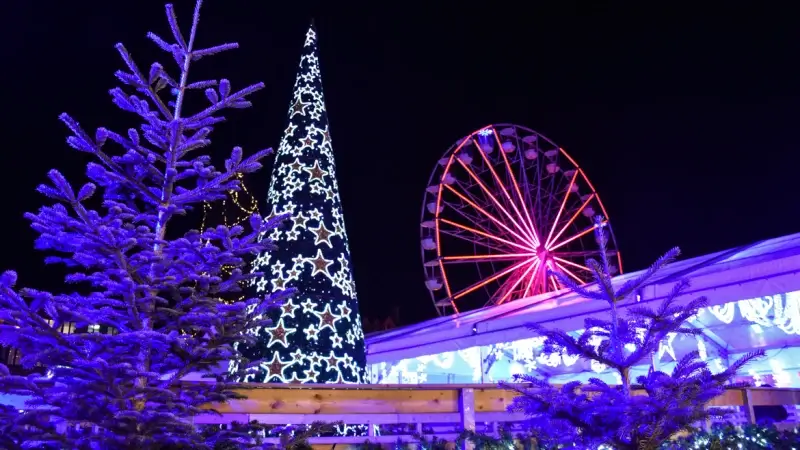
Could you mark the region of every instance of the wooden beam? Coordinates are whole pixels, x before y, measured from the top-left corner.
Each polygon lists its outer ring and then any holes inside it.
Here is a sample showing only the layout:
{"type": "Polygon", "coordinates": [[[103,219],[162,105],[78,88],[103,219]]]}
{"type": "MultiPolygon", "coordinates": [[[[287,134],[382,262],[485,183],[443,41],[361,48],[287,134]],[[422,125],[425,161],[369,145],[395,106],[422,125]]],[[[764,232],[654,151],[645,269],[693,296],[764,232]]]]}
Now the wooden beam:
{"type": "Polygon", "coordinates": [[[431,388],[422,384],[418,390],[415,386],[406,385],[401,388],[387,387],[364,389],[357,388],[350,385],[346,388],[331,388],[329,384],[323,388],[300,389],[295,387],[266,385],[257,389],[238,390],[237,392],[246,396],[247,400],[236,400],[221,404],[216,404],[210,407],[222,413],[234,413],[252,414],[256,413],[311,414],[392,414],[415,413],[459,413],[459,394],[463,388],[473,391],[475,410],[483,412],[505,411],[516,394],[512,391],[494,386],[479,385],[483,389],[474,389],[474,385],[431,388]]]}
{"type": "Polygon", "coordinates": [[[744,409],[745,415],[749,424],[755,424],[756,420],[754,406],[752,396],[752,391],[746,389],[744,393],[744,409]]]}
{"type": "MultiPolygon", "coordinates": [[[[255,389],[246,389],[238,392],[249,398],[213,405],[215,410],[225,414],[338,414],[443,414],[460,412],[460,393],[464,388],[472,391],[474,412],[505,412],[518,393],[492,385],[463,385],[450,387],[419,385],[404,385],[400,388],[381,386],[366,387],[351,385],[303,388],[287,385],[262,385],[255,389]]],[[[800,404],[800,389],[762,388],[749,388],[753,393],[753,400],[755,405],[800,404]]],[[[744,389],[732,389],[710,402],[709,406],[745,406],[744,389]]]]}
{"type": "Polygon", "coordinates": [[[461,388],[459,395],[459,402],[460,424],[463,430],[475,431],[475,405],[474,390],[471,388],[461,388]]]}
{"type": "MultiPolygon", "coordinates": [[[[194,417],[194,424],[228,424],[233,422],[246,423],[254,420],[264,424],[278,425],[293,424],[311,424],[315,422],[331,423],[338,422],[343,422],[347,424],[358,424],[367,420],[372,424],[380,425],[387,424],[420,424],[447,423],[458,424],[461,420],[461,415],[457,413],[444,413],[442,414],[309,414],[205,414],[194,417]]],[[[521,413],[499,412],[475,412],[475,423],[512,422],[523,421],[526,417],[521,413]]]]}
{"type": "MultiPolygon", "coordinates": [[[[474,430],[478,424],[503,422],[511,424],[525,421],[525,414],[508,412],[507,408],[518,393],[492,385],[463,385],[457,386],[403,385],[399,387],[342,385],[334,387],[327,385],[313,387],[281,385],[260,385],[253,389],[241,390],[250,398],[230,402],[217,408],[223,415],[206,414],[194,417],[197,424],[222,424],[234,422],[246,423],[252,421],[274,425],[342,422],[350,425],[369,424],[370,436],[356,437],[323,437],[310,439],[313,446],[360,444],[368,439],[374,443],[394,443],[399,438],[413,444],[412,436],[376,436],[373,426],[389,424],[414,424],[419,432],[423,425],[432,426],[436,437],[453,440],[455,435],[437,433],[437,424],[451,430],[456,426],[474,430]]],[[[709,402],[707,406],[741,406],[747,421],[753,423],[755,419],[754,406],[765,405],[800,405],[800,389],[770,388],[727,389],[722,395],[709,402]]],[[[635,390],[632,395],[647,395],[643,390],[635,390]]],[[[465,447],[470,448],[471,443],[465,442],[465,447]]]]}
{"type": "Polygon", "coordinates": [[[402,413],[441,413],[458,412],[458,389],[440,390],[354,390],[320,389],[303,390],[297,389],[258,389],[239,392],[247,396],[247,400],[236,400],[221,404],[216,404],[212,407],[222,413],[268,413],[301,414],[379,414],[402,413]]]}

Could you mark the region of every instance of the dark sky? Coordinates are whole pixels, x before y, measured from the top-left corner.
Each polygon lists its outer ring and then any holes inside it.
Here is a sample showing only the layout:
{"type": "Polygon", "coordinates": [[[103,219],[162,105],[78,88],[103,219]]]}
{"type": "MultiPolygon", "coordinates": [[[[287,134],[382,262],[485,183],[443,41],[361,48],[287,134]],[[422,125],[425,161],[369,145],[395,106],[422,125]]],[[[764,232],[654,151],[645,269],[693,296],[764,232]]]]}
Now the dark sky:
{"type": "MultiPolygon", "coordinates": [[[[432,317],[435,313],[424,285],[419,250],[419,218],[425,184],[440,155],[457,139],[486,124],[513,122],[538,130],[570,152],[587,172],[608,209],[627,269],[640,269],[671,246],[680,245],[688,257],[800,231],[798,155],[800,28],[794,11],[721,7],[698,10],[697,3],[671,3],[670,9],[633,10],[610,7],[604,1],[588,7],[560,1],[560,10],[522,9],[516,3],[480,2],[471,7],[455,2],[376,2],[312,8],[311,2],[206,0],[199,35],[201,46],[237,40],[243,49],[201,62],[194,74],[230,78],[236,87],[263,79],[268,87],[253,99],[256,107],[229,115],[229,122],[215,132],[214,150],[219,159],[236,143],[250,151],[279,144],[301,46],[310,17],[315,15],[320,37],[322,74],[355,273],[363,314],[370,316],[386,315],[392,305],[400,305],[405,323],[432,317]]],[[[57,286],[54,270],[43,270],[22,212],[36,210],[43,200],[33,190],[53,166],[76,178],[82,175],[85,157],[67,148],[57,114],[67,110],[91,130],[100,125],[119,129],[137,125],[108,102],[107,91],[116,84],[112,73],[121,66],[112,45],[122,40],[143,68],[156,57],[167,65],[172,59],[158,54],[144,36],[149,29],[168,35],[161,2],[148,0],[86,0],[72,1],[3,1],[0,10],[2,112],[2,190],[5,202],[0,268],[16,268],[27,286],[57,286]]],[[[264,201],[270,166],[247,182],[264,201]]],[[[180,17],[188,19],[194,1],[177,0],[180,17]]]]}

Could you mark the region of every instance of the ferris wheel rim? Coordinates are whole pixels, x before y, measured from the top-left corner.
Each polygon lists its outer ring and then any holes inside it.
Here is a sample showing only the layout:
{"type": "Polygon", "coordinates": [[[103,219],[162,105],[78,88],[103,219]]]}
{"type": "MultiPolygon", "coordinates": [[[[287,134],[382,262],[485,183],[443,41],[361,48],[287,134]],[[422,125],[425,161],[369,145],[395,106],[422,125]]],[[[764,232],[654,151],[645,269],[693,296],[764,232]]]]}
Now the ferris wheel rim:
{"type": "MultiPolygon", "coordinates": [[[[567,192],[564,195],[563,202],[558,213],[560,215],[571,192],[572,184],[579,176],[583,180],[591,192],[589,200],[596,199],[597,203],[602,214],[606,219],[604,223],[607,227],[610,239],[613,244],[613,253],[616,254],[616,258],[620,274],[622,271],[622,266],[621,255],[616,245],[616,240],[608,218],[609,217],[607,211],[591,181],[581,166],[561,147],[556,144],[546,136],[532,129],[521,125],[506,123],[497,123],[484,126],[475,130],[458,140],[445,151],[432,171],[429,177],[427,187],[423,197],[423,201],[421,213],[421,224],[420,237],[423,241],[431,233],[426,230],[426,224],[432,217],[433,221],[433,235],[436,247],[436,262],[432,262],[428,256],[432,250],[423,245],[421,249],[421,253],[424,270],[427,278],[430,273],[435,273],[433,267],[438,266],[439,273],[441,274],[441,282],[447,293],[445,297],[449,304],[449,306],[457,315],[460,311],[456,301],[458,297],[453,292],[449,285],[449,281],[446,268],[444,263],[448,256],[443,254],[441,246],[442,237],[441,224],[443,220],[441,216],[443,211],[442,200],[442,192],[450,187],[444,182],[445,176],[451,173],[450,170],[455,161],[458,161],[462,168],[469,172],[469,169],[458,156],[459,152],[469,143],[474,143],[477,147],[477,142],[475,136],[490,129],[489,134],[493,135],[499,147],[497,152],[502,156],[511,179],[515,186],[516,194],[524,212],[528,217],[529,229],[528,225],[519,226],[518,223],[516,232],[498,222],[507,231],[514,235],[518,239],[526,240],[529,237],[528,244],[533,244],[532,247],[536,247],[541,244],[537,241],[537,235],[535,228],[534,221],[530,219],[530,215],[533,209],[532,205],[525,204],[526,200],[525,195],[531,195],[527,190],[524,195],[520,192],[520,188],[516,179],[517,175],[512,169],[500,139],[500,135],[511,128],[513,136],[518,130],[545,141],[554,149],[558,150],[557,154],[563,155],[572,166],[574,171],[573,177],[567,192]],[[430,187],[437,186],[439,187],[433,195],[436,199],[434,211],[428,211],[428,200],[431,196],[430,187]],[[447,163],[443,163],[446,159],[447,163]]],[[[515,201],[509,196],[508,191],[501,181],[494,169],[494,165],[500,165],[500,163],[491,161],[488,158],[482,151],[475,152],[480,154],[489,169],[504,191],[503,193],[508,197],[511,206],[520,217],[522,215],[517,209],[515,201]]],[[[436,309],[439,314],[443,316],[446,306],[442,304],[443,300],[437,298],[436,289],[429,289],[429,293],[436,309]]],[[[556,217],[546,239],[556,241],[564,231],[564,229],[574,221],[574,216],[554,238],[553,234],[555,227],[559,222],[559,216],[556,217]]],[[[525,264],[531,261],[527,259],[521,264],[512,265],[510,270],[504,270],[500,275],[506,274],[522,268],[525,264]]],[[[520,156],[519,163],[521,166],[520,170],[525,170],[524,162],[520,156]]],[[[499,277],[496,273],[488,277],[493,281],[499,277]]],[[[532,264],[524,270],[529,272],[535,268],[532,264]]],[[[491,194],[485,186],[481,186],[485,191],[491,198],[491,194]]],[[[558,284],[552,279],[554,289],[558,290],[558,284]]],[[[502,209],[504,208],[497,200],[493,198],[496,204],[502,209]]],[[[529,256],[521,253],[512,256],[518,257],[529,256]]],[[[512,286],[508,292],[511,293],[516,286],[512,286]]],[[[478,176],[473,178],[480,184],[478,176]]],[[[551,267],[548,260],[546,270],[551,267]]],[[[541,192],[541,186],[537,191],[538,196],[541,192]]],[[[537,182],[542,183],[539,178],[537,172],[537,182]]],[[[555,177],[554,175],[550,181],[554,183],[555,177]]],[[[458,194],[454,189],[450,188],[453,193],[458,194]]],[[[489,302],[493,301],[492,295],[490,296],[489,302]]],[[[463,196],[461,200],[468,201],[463,196]]],[[[527,200],[529,203],[533,201],[529,198],[527,200]]],[[[583,206],[585,207],[589,202],[588,200],[583,206]]],[[[547,276],[544,282],[547,285],[547,276]]],[[[548,198],[549,203],[553,198],[548,198]]],[[[541,170],[537,164],[537,170],[541,170]]],[[[580,213],[583,207],[577,212],[580,213]]],[[[479,209],[476,205],[471,205],[479,209]]],[[[555,264],[560,264],[557,260],[555,264]]],[[[549,291],[550,287],[545,287],[549,291]]],[[[505,297],[501,302],[505,302],[505,297]]],[[[534,269],[538,271],[543,269],[534,269]]],[[[501,288],[505,287],[504,283],[501,288]]],[[[508,215],[507,211],[503,211],[508,215]]],[[[599,250],[595,253],[599,254],[599,250]]],[[[519,283],[519,279],[515,283],[519,283]]]]}

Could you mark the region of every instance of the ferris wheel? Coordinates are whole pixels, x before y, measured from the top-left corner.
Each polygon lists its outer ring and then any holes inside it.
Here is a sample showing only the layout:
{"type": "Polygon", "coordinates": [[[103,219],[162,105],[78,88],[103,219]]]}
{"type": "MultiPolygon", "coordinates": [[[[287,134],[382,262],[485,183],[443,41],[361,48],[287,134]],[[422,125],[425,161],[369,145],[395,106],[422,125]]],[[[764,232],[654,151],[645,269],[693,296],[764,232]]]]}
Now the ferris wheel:
{"type": "Polygon", "coordinates": [[[622,272],[622,263],[604,206],[584,170],[562,149],[546,137],[528,128],[511,124],[497,124],[484,127],[459,140],[445,152],[432,173],[424,197],[421,222],[421,251],[427,286],[439,314],[448,314],[484,306],[500,304],[563,288],[561,281],[550,272],[559,272],[581,284],[591,280],[591,273],[585,262],[587,258],[599,258],[600,250],[594,238],[594,216],[601,215],[604,219],[600,225],[607,228],[607,256],[616,263],[615,271],[622,272]]]}

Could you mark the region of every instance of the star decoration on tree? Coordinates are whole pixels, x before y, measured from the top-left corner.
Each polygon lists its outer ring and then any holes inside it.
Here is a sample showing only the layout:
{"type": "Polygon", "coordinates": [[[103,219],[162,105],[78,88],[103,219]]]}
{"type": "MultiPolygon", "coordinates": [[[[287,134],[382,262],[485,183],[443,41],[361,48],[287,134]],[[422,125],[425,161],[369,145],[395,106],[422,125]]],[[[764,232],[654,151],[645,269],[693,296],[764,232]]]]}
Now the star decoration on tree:
{"type": "Polygon", "coordinates": [[[302,211],[295,215],[292,219],[293,227],[291,228],[305,228],[307,223],[309,220],[309,218],[305,216],[305,215],[302,211]]]}
{"type": "Polygon", "coordinates": [[[324,176],[328,175],[328,173],[320,168],[318,160],[315,160],[313,166],[305,169],[309,175],[310,181],[323,181],[324,176]]]}
{"type": "Polygon", "coordinates": [[[306,339],[310,341],[318,341],[319,337],[319,331],[317,327],[313,325],[309,325],[304,331],[306,335],[306,339]]]}
{"type": "Polygon", "coordinates": [[[329,239],[335,234],[326,228],[324,223],[320,222],[319,226],[315,228],[313,226],[310,230],[315,236],[315,245],[319,245],[320,243],[324,243],[330,248],[334,247],[329,239]]]}
{"type": "Polygon", "coordinates": [[[300,348],[296,349],[290,354],[292,358],[292,362],[295,363],[302,363],[307,357],[303,352],[300,348]]]}
{"type": "Polygon", "coordinates": [[[304,375],[305,375],[307,379],[315,379],[318,377],[319,373],[312,367],[304,371],[304,375]]]}
{"type": "Polygon", "coordinates": [[[306,113],[306,109],[309,105],[308,103],[304,103],[299,99],[297,99],[293,105],[292,108],[292,117],[296,114],[305,115],[306,113]]]}
{"type": "Polygon", "coordinates": [[[336,378],[327,382],[327,383],[334,384],[343,384],[347,382],[342,372],[340,371],[336,371],[336,378]]]}
{"type": "Polygon", "coordinates": [[[300,384],[305,383],[309,381],[308,377],[303,374],[304,376],[302,378],[298,375],[302,372],[300,371],[295,371],[297,370],[291,372],[291,376],[287,379],[285,381],[286,383],[295,384],[300,384]]]}
{"type": "Polygon", "coordinates": [[[309,135],[308,134],[305,138],[300,141],[303,145],[303,148],[313,148],[316,143],[316,141],[309,135]]]}
{"type": "Polygon", "coordinates": [[[285,290],[285,286],[286,280],[280,277],[277,277],[272,280],[273,289],[276,290],[285,290]]]}
{"type": "Polygon", "coordinates": [[[331,311],[331,305],[326,303],[322,312],[314,312],[314,315],[319,319],[319,323],[318,328],[320,331],[326,328],[330,329],[334,334],[336,331],[336,322],[341,319],[341,317],[333,314],[331,311]]]}
{"type": "Polygon", "coordinates": [[[350,313],[351,311],[346,302],[341,302],[337,307],[339,310],[342,317],[348,320],[349,320],[350,313]]]}
{"type": "Polygon", "coordinates": [[[301,307],[295,304],[290,297],[281,307],[281,318],[286,317],[294,317],[296,310],[301,307]]]}
{"type": "Polygon", "coordinates": [[[270,336],[270,340],[268,344],[268,347],[273,345],[275,343],[279,343],[284,347],[288,348],[289,345],[287,339],[288,336],[297,330],[293,328],[286,328],[284,324],[284,319],[280,318],[276,326],[274,327],[267,327],[266,329],[270,336]]]}
{"type": "Polygon", "coordinates": [[[339,363],[341,358],[335,355],[336,354],[332,351],[331,351],[328,356],[325,360],[327,366],[327,370],[332,371],[339,371],[339,363]]]}
{"type": "Polygon", "coordinates": [[[316,307],[316,303],[315,303],[310,299],[306,299],[302,304],[301,302],[301,306],[303,309],[303,313],[313,313],[316,307]]]}
{"type": "Polygon", "coordinates": [[[292,364],[289,362],[285,362],[281,360],[279,355],[277,352],[273,354],[272,360],[265,364],[268,371],[264,382],[268,382],[277,377],[281,381],[285,381],[284,376],[284,372],[285,368],[292,364]]]}
{"type": "Polygon", "coordinates": [[[312,277],[320,273],[321,273],[330,278],[332,278],[327,268],[332,265],[333,261],[325,259],[321,249],[317,249],[317,255],[313,258],[309,258],[307,261],[313,265],[313,270],[311,274],[312,277]]]}

